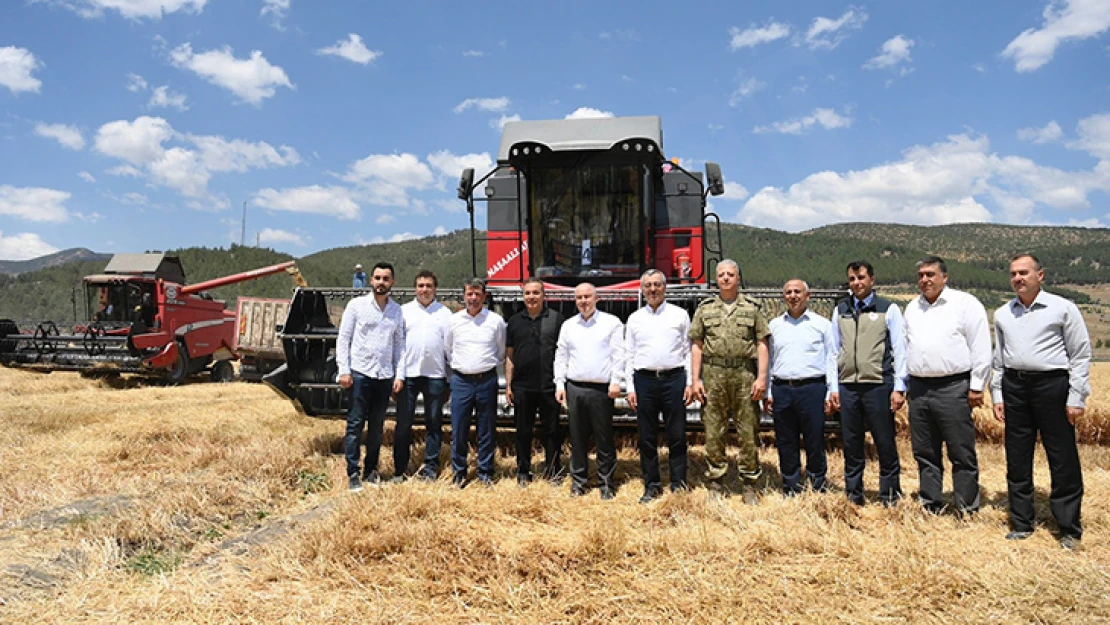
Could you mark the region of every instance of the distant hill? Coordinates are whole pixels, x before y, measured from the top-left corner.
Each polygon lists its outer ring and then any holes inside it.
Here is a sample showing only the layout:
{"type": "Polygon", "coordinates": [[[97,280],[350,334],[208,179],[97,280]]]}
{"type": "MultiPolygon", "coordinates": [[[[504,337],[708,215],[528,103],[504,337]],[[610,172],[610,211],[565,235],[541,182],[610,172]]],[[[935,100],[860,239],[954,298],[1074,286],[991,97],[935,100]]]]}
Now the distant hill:
{"type": "Polygon", "coordinates": [[[71,248],[37,258],[24,261],[18,261],[0,260],[0,274],[14,275],[67,264],[86,261],[107,261],[112,255],[97,253],[85,248],[71,248]]]}
{"type": "MultiPolygon", "coordinates": [[[[879,284],[914,284],[916,261],[929,252],[943,256],[949,264],[952,285],[976,291],[986,301],[999,301],[985,292],[1008,292],[1008,257],[1022,250],[1036,253],[1047,266],[1049,284],[1110,284],[1110,229],[972,224],[924,227],[889,224],[840,224],[797,233],[722,223],[721,236],[724,253],[742,266],[746,287],[777,287],[791,277],[801,277],[815,287],[842,287],[845,266],[850,260],[862,258],[874,263],[879,284]]],[[[374,263],[384,259],[394,264],[399,285],[410,286],[417,271],[426,268],[435,271],[442,286],[458,286],[471,272],[470,231],[457,231],[446,235],[396,243],[328,249],[298,259],[298,265],[311,286],[349,286],[353,265],[360,262],[368,271],[374,263]]],[[[98,259],[50,265],[47,256],[24,263],[41,263],[40,269],[24,271],[18,275],[0,275],[0,318],[13,318],[20,322],[50,319],[60,323],[73,322],[75,303],[79,316],[83,315],[81,276],[102,271],[109,256],[97,255],[98,259]]],[[[190,284],[290,260],[292,256],[266,248],[232,246],[228,248],[187,248],[178,250],[190,284]]],[[[232,302],[240,295],[287,297],[293,288],[287,275],[279,275],[213,290],[215,297],[232,302]]],[[[479,240],[477,266],[484,269],[486,263],[484,243],[479,240]]],[[[1087,296],[1069,291],[1066,295],[1082,302],[1087,296]]]]}

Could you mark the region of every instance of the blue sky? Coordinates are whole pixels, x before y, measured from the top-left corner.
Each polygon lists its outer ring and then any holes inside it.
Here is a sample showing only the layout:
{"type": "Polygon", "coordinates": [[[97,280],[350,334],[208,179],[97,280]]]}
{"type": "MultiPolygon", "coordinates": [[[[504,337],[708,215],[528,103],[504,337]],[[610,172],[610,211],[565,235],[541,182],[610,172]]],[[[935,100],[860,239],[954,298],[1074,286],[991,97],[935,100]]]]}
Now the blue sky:
{"type": "Polygon", "coordinates": [[[74,246],[121,252],[238,242],[244,201],[247,207],[247,239],[300,256],[325,248],[426,236],[467,227],[467,217],[453,191],[462,166],[490,167],[504,120],[593,115],[660,115],[664,121],[664,153],[698,169],[708,159],[722,164],[727,194],[712,201],[725,221],[796,231],[845,220],[929,224],[971,221],[1109,226],[1110,205],[1110,0],[885,3],[763,2],[583,2],[476,3],[273,0],[2,0],[0,12],[0,259],[23,259],[74,246]]]}

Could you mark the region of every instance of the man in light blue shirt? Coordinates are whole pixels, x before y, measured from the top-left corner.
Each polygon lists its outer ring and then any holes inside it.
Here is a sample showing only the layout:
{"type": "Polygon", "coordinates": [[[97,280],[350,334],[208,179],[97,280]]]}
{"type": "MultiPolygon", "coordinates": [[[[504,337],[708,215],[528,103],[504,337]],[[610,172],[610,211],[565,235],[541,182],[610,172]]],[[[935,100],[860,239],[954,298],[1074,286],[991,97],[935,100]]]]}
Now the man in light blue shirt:
{"type": "Polygon", "coordinates": [[[866,259],[848,263],[846,270],[851,296],[839,302],[831,317],[834,344],[838,352],[838,392],[831,395],[832,409],[840,411],[845,467],[845,489],[850,502],[864,505],[865,433],[870,430],[879,458],[879,501],[885,505],[891,505],[902,497],[900,482],[901,467],[895,436],[895,414],[905,403],[907,366],[903,315],[897,305],[874,293],[875,274],[873,266],[866,259]]]}
{"type": "Polygon", "coordinates": [[[817,492],[825,492],[827,467],[824,442],[824,417],[831,405],[827,400],[837,390],[836,353],[829,320],[808,310],[809,288],[801,279],[793,279],[784,284],[783,295],[788,311],[770,321],[770,372],[771,382],[764,409],[773,415],[776,445],[778,449],[784,496],[792,496],[802,491],[799,436],[806,450],[806,476],[812,489],[817,492]]]}
{"type": "Polygon", "coordinates": [[[367,277],[361,264],[356,264],[354,268],[354,273],[352,279],[352,288],[358,288],[356,289],[366,288],[367,284],[367,277]]]}
{"type": "Polygon", "coordinates": [[[345,437],[345,450],[349,488],[352,492],[362,490],[362,483],[379,484],[378,464],[384,419],[389,399],[401,391],[404,385],[402,361],[405,345],[405,325],[401,307],[389,296],[394,282],[392,264],[380,262],[373,267],[371,278],[372,294],[354,298],[344,310],[336,342],[336,362],[340,387],[352,390],[345,437]],[[361,481],[358,473],[363,429],[368,430],[364,471],[361,481]]]}

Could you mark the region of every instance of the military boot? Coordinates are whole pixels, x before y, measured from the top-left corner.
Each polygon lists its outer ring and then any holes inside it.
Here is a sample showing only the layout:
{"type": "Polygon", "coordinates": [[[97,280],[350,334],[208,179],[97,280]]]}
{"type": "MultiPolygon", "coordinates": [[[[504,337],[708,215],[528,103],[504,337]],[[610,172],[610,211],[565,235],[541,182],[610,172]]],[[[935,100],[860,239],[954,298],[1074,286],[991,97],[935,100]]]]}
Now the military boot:
{"type": "Polygon", "coordinates": [[[752,485],[745,484],[742,489],[742,497],[745,504],[754,506],[760,504],[760,498],[754,486],[752,485]]]}

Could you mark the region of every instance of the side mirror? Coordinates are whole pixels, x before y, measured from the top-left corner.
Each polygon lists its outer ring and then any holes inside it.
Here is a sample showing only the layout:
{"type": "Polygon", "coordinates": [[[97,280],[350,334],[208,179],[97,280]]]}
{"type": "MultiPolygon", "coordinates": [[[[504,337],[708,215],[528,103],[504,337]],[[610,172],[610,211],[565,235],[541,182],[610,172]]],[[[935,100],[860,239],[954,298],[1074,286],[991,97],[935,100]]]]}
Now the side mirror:
{"type": "Polygon", "coordinates": [[[474,168],[465,168],[462,173],[457,191],[458,198],[462,200],[467,200],[472,192],[474,177],[474,168]]]}
{"type": "Polygon", "coordinates": [[[718,196],[724,194],[724,183],[719,164],[712,162],[707,162],[705,166],[706,175],[709,193],[714,196],[718,196]]]}

